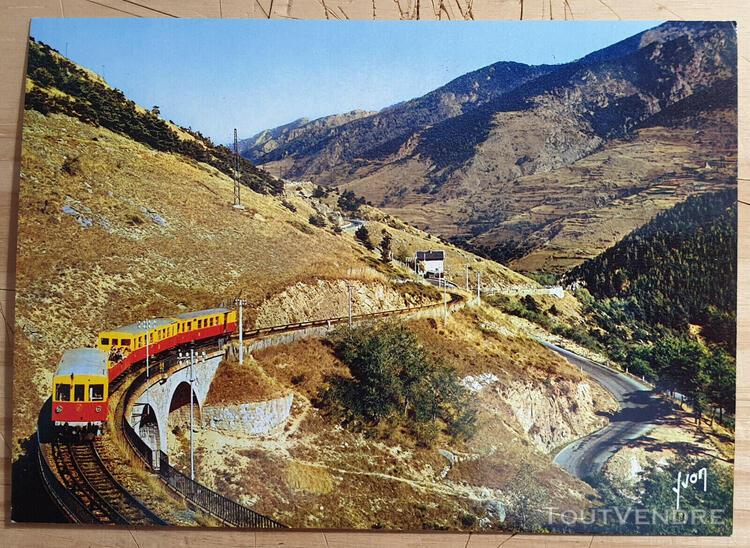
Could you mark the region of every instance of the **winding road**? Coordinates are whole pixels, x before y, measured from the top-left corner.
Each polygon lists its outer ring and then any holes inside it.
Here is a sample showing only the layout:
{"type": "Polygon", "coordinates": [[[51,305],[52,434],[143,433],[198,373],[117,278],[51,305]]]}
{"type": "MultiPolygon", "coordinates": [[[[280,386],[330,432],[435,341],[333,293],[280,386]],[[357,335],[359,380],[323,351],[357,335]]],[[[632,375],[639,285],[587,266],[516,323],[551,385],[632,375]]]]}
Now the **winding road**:
{"type": "Polygon", "coordinates": [[[591,361],[571,352],[551,344],[542,342],[547,347],[561,355],[588,375],[612,394],[619,405],[619,409],[611,418],[607,426],[564,447],[554,458],[554,462],[581,480],[588,481],[599,473],[606,462],[615,452],[629,441],[644,435],[655,425],[657,419],[666,412],[664,401],[647,385],[623,373],[591,361]]]}

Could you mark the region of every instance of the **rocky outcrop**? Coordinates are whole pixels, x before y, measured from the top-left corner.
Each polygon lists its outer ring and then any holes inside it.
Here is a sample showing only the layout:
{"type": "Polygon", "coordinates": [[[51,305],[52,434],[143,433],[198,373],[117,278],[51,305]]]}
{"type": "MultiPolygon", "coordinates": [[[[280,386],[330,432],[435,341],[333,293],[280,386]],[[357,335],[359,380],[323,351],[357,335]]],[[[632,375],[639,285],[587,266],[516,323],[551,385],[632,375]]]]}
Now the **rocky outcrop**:
{"type": "Polygon", "coordinates": [[[501,397],[508,403],[516,420],[526,434],[538,448],[547,453],[558,447],[595,430],[605,425],[607,420],[597,414],[598,409],[591,384],[584,381],[578,383],[568,380],[557,381],[550,379],[540,385],[525,381],[515,381],[500,392],[501,397]]]}

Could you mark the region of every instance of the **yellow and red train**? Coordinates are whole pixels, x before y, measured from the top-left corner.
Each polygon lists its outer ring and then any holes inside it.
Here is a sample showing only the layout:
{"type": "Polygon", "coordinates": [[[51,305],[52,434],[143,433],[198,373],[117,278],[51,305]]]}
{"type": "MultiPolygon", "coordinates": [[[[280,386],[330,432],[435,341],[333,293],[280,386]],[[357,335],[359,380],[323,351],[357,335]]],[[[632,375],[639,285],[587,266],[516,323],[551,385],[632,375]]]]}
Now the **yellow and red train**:
{"type": "Polygon", "coordinates": [[[225,308],[214,308],[143,321],[101,332],[97,339],[97,348],[79,348],[66,351],[58,365],[52,382],[52,420],[55,426],[67,431],[79,431],[85,433],[99,433],[108,418],[109,384],[132,367],[145,361],[147,355],[155,357],[184,345],[226,337],[234,333],[238,327],[236,311],[225,308]]]}

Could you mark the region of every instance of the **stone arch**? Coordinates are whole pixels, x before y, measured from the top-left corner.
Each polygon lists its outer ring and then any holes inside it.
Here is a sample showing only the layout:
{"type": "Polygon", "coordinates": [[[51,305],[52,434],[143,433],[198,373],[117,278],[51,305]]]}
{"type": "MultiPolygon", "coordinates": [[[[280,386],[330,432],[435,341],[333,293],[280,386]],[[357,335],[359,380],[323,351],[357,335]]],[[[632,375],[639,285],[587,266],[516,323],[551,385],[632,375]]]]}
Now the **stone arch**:
{"type": "MultiPolygon", "coordinates": [[[[189,406],[190,402],[190,397],[191,387],[189,381],[181,380],[174,388],[171,393],[169,400],[169,407],[168,412],[170,413],[184,406],[189,406]]],[[[193,388],[193,402],[196,411],[200,412],[200,400],[199,396],[196,392],[195,388],[193,388]]]]}
{"type": "Polygon", "coordinates": [[[133,410],[132,423],[134,429],[141,439],[143,439],[153,452],[153,459],[152,466],[158,469],[160,451],[167,452],[166,441],[166,433],[164,425],[160,424],[160,416],[156,409],[148,403],[143,403],[133,410]]]}
{"type": "MultiPolygon", "coordinates": [[[[189,381],[181,380],[172,388],[165,416],[166,422],[167,436],[174,435],[184,435],[185,431],[189,432],[190,401],[191,387],[189,381]]],[[[201,407],[200,400],[193,386],[193,419],[194,429],[201,424],[201,407]]],[[[165,450],[172,458],[173,455],[165,450]]],[[[178,449],[177,446],[172,449],[178,449]]]]}

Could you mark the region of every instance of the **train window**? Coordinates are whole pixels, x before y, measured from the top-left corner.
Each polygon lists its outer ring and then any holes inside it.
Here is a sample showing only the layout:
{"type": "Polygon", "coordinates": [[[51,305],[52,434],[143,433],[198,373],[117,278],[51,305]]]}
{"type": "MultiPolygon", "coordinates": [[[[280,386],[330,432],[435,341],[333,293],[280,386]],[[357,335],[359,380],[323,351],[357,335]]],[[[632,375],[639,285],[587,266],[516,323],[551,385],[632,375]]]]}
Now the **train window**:
{"type": "Polygon", "coordinates": [[[104,398],[104,384],[93,384],[89,386],[89,401],[102,401],[104,398]]]}
{"type": "Polygon", "coordinates": [[[109,345],[109,338],[107,337],[102,337],[101,340],[101,344],[104,345],[109,345]]]}
{"type": "Polygon", "coordinates": [[[111,341],[111,343],[113,346],[117,346],[118,344],[118,339],[113,338],[111,341]]]}
{"type": "Polygon", "coordinates": [[[188,322],[188,330],[192,330],[192,322],[188,322]]]}
{"type": "Polygon", "coordinates": [[[66,384],[59,383],[56,384],[55,401],[70,401],[70,385],[66,384]]]}
{"type": "Polygon", "coordinates": [[[84,401],[85,399],[85,385],[81,384],[78,384],[74,385],[74,401],[79,402],[84,401]]]}
{"type": "Polygon", "coordinates": [[[124,346],[130,346],[131,340],[129,339],[122,339],[121,341],[121,345],[124,346]]]}

